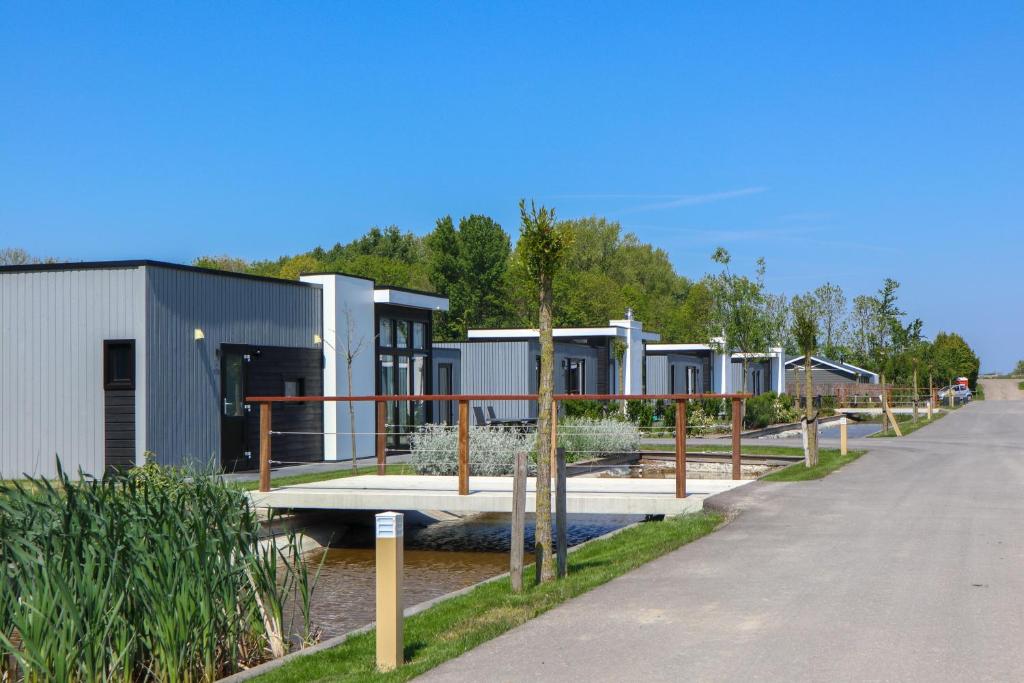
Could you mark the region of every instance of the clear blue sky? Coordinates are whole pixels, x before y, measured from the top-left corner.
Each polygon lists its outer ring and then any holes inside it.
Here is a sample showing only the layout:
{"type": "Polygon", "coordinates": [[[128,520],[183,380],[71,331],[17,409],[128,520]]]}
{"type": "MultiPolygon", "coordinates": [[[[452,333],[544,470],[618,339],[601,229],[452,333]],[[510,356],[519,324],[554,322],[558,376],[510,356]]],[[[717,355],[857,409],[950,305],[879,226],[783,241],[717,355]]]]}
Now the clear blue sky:
{"type": "Polygon", "coordinates": [[[519,196],[554,205],[562,217],[603,214],[669,251],[680,272],[697,277],[710,268],[709,253],[722,243],[745,265],[765,255],[772,289],[792,294],[831,279],[851,294],[873,291],[887,275],[902,281],[903,307],[925,320],[927,334],[957,328],[980,353],[984,369],[1007,369],[1024,351],[1021,208],[1024,182],[1024,4],[1018,2],[901,4],[667,3],[577,4],[478,3],[48,3],[0,2],[0,243],[76,260],[143,257],[187,262],[198,254],[229,253],[249,258],[270,257],[349,240],[376,224],[426,232],[440,214],[489,213],[515,235],[519,196]]]}

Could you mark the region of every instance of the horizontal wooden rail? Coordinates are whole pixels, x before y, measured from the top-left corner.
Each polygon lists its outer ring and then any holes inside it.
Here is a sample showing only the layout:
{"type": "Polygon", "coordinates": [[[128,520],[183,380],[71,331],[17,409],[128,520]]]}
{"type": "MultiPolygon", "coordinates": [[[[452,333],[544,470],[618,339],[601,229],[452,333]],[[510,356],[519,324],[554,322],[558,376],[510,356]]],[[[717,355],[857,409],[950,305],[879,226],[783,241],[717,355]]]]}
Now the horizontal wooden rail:
{"type": "MultiPolygon", "coordinates": [[[[498,394],[447,394],[441,395],[375,395],[351,396],[247,396],[244,402],[251,403],[328,402],[380,402],[403,401],[481,401],[496,400],[509,401],[516,400],[535,401],[539,399],[537,394],[502,395],[498,394]]],[[[754,396],[749,393],[698,393],[696,394],[655,394],[633,395],[609,394],[554,394],[553,399],[558,401],[581,400],[607,400],[611,401],[632,400],[664,400],[669,401],[707,399],[748,399],[754,396]]]]}

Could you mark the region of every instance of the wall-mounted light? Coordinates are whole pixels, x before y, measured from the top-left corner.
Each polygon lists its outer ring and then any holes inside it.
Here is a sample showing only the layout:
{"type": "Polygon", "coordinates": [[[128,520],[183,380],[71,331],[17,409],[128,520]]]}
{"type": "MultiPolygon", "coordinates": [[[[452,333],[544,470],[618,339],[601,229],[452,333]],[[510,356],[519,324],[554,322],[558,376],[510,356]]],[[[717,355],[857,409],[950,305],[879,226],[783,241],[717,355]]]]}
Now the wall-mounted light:
{"type": "Polygon", "coordinates": [[[320,334],[314,334],[313,337],[313,344],[320,344],[322,343],[322,339],[320,334]]]}
{"type": "Polygon", "coordinates": [[[201,328],[194,328],[194,341],[198,342],[205,339],[205,334],[201,328]]]}

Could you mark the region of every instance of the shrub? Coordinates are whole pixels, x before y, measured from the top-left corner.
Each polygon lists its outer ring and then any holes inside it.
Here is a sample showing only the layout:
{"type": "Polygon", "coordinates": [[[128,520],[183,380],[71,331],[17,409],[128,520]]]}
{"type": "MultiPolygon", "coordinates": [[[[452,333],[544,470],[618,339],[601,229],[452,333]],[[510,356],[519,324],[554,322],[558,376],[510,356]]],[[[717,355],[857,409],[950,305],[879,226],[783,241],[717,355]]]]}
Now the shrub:
{"type": "MultiPolygon", "coordinates": [[[[607,418],[601,419],[567,417],[560,420],[558,426],[558,445],[566,450],[566,462],[595,458],[607,454],[639,451],[641,431],[634,425],[623,420],[607,418]]],[[[514,453],[526,451],[530,456],[530,474],[535,473],[536,451],[536,432],[501,427],[471,426],[469,430],[470,459],[470,475],[508,476],[514,472],[514,453]]],[[[418,474],[452,476],[458,474],[458,436],[457,427],[430,424],[421,426],[410,438],[410,463],[418,474]]]]}
{"type": "Polygon", "coordinates": [[[799,417],[799,411],[794,406],[793,398],[787,394],[778,395],[773,392],[766,392],[747,400],[744,424],[749,428],[763,428],[773,424],[793,421],[799,417]]]}
{"type": "Polygon", "coordinates": [[[562,402],[565,408],[565,417],[582,417],[596,419],[600,419],[606,417],[609,413],[614,412],[614,405],[611,405],[607,402],[592,400],[571,400],[562,402]]]}
{"type": "MultiPolygon", "coordinates": [[[[469,426],[469,447],[470,475],[505,476],[513,474],[515,453],[525,451],[531,454],[531,460],[535,460],[536,439],[535,432],[501,427],[469,426]]],[[[410,463],[418,474],[437,475],[458,475],[458,432],[456,426],[426,424],[410,435],[411,456],[410,463]]]]}
{"type": "Polygon", "coordinates": [[[610,419],[566,418],[558,424],[558,445],[565,449],[566,462],[571,462],[590,459],[613,454],[638,452],[642,433],[636,425],[626,421],[610,419]]]}
{"type": "Polygon", "coordinates": [[[627,420],[642,428],[653,426],[654,408],[651,402],[642,400],[632,400],[627,402],[627,420]]]}
{"type": "Polygon", "coordinates": [[[88,479],[72,482],[58,465],[57,481],[33,480],[5,489],[0,498],[0,655],[13,656],[26,680],[212,680],[267,658],[267,653],[283,654],[291,628],[285,625],[286,602],[299,595],[305,638],[309,636],[308,610],[311,586],[293,534],[284,552],[274,544],[259,544],[260,523],[245,494],[211,477],[195,473],[168,471],[151,464],[132,476],[110,475],[101,481],[88,479]]]}

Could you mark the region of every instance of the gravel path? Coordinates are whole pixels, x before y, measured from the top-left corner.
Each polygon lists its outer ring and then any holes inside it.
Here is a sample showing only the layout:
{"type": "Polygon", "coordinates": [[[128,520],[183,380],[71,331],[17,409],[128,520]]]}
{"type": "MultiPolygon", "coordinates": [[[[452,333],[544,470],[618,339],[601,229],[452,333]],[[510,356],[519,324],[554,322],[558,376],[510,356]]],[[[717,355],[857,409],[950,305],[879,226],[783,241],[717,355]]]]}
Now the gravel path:
{"type": "Polygon", "coordinates": [[[1006,400],[1019,401],[1024,400],[1024,392],[1019,387],[1021,379],[979,379],[978,383],[983,388],[986,400],[1006,400]]]}

